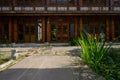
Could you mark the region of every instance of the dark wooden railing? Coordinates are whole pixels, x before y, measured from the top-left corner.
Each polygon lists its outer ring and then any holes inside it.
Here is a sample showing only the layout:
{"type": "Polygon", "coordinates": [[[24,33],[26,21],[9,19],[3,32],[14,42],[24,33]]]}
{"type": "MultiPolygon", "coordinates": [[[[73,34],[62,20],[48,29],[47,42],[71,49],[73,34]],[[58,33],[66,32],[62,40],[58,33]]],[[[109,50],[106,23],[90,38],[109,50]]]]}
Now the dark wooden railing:
{"type": "Polygon", "coordinates": [[[0,13],[12,13],[10,12],[15,13],[25,13],[23,12],[27,13],[31,12],[32,13],[48,13],[46,12],[51,13],[56,13],[60,12],[67,13],[86,13],[90,12],[93,13],[91,12],[100,13],[120,13],[120,1],[118,0],[119,1],[118,3],[114,2],[113,3],[109,2],[105,2],[105,0],[104,0],[101,2],[97,0],[99,2],[90,2],[85,0],[84,2],[84,0],[82,1],[80,0],[79,2],[76,0],[72,1],[74,2],[58,3],[54,3],[48,2],[44,0],[40,2],[38,1],[40,0],[35,1],[31,1],[27,0],[29,1],[21,0],[0,0],[0,13]]]}
{"type": "Polygon", "coordinates": [[[94,7],[106,6],[108,4],[110,3],[106,3],[105,0],[104,1],[98,0],[93,2],[89,1],[85,1],[83,0],[82,2],[82,6],[96,6],[94,7]]]}

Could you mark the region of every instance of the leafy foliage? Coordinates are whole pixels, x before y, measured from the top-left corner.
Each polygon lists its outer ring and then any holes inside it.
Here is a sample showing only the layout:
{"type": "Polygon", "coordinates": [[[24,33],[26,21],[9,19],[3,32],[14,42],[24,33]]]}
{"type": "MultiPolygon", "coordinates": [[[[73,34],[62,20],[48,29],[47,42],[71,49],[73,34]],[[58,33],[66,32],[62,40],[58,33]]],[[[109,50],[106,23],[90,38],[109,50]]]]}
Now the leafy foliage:
{"type": "Polygon", "coordinates": [[[99,70],[99,74],[100,74],[104,76],[106,76],[104,77],[108,80],[120,80],[120,62],[119,64],[120,58],[120,49],[118,48],[119,49],[115,48],[111,48],[109,53],[107,53],[103,60],[101,64],[102,65],[98,67],[101,68],[99,70]]]}
{"type": "Polygon", "coordinates": [[[98,42],[101,41],[96,39],[92,37],[91,36],[91,35],[85,32],[83,34],[82,32],[80,38],[76,39],[78,40],[73,40],[77,42],[76,43],[80,48],[81,50],[82,48],[82,54],[80,56],[84,62],[88,64],[96,73],[101,75],[105,77],[106,79],[107,80],[120,80],[120,62],[119,64],[120,58],[120,49],[115,49],[111,48],[111,44],[104,42],[106,41],[98,42]]]}
{"type": "Polygon", "coordinates": [[[105,41],[100,43],[98,41],[100,40],[94,39],[94,38],[90,36],[91,35],[85,32],[82,34],[81,32],[81,39],[80,37],[77,43],[81,48],[83,52],[81,55],[81,57],[85,63],[86,62],[90,67],[94,68],[95,71],[97,71],[97,67],[101,65],[100,64],[105,55],[109,50],[110,46],[103,47],[105,46],[105,41]]]}
{"type": "Polygon", "coordinates": [[[79,38],[71,38],[70,41],[69,45],[70,44],[72,46],[78,46],[77,41],[78,43],[79,38]]]}

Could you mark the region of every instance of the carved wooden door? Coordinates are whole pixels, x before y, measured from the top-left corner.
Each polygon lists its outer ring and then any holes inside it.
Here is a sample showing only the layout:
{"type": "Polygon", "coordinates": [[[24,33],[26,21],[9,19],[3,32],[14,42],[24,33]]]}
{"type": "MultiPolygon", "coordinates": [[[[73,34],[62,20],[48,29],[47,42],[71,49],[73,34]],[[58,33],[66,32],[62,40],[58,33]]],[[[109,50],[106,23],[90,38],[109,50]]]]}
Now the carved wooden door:
{"type": "Polygon", "coordinates": [[[57,27],[57,37],[56,35],[57,39],[57,42],[68,42],[69,40],[69,24],[65,23],[61,24],[58,24],[57,27]]]}
{"type": "Polygon", "coordinates": [[[33,24],[32,25],[28,25],[24,26],[24,41],[27,43],[35,43],[37,40],[37,26],[33,24]]]}

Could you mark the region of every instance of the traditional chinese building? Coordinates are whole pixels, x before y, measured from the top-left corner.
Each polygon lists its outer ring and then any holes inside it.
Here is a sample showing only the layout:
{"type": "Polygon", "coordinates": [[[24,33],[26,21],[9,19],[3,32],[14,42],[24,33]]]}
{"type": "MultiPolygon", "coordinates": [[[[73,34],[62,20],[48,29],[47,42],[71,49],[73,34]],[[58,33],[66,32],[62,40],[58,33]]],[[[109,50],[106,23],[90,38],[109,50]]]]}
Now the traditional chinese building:
{"type": "Polygon", "coordinates": [[[111,41],[120,36],[120,0],[0,0],[0,43],[4,43],[6,42],[13,43],[11,42],[20,43],[42,43],[46,42],[55,43],[59,42],[60,43],[69,42],[70,38],[76,37],[79,36],[80,31],[85,30],[89,33],[91,34],[95,34],[98,36],[102,30],[104,32],[108,41],[111,41]]]}

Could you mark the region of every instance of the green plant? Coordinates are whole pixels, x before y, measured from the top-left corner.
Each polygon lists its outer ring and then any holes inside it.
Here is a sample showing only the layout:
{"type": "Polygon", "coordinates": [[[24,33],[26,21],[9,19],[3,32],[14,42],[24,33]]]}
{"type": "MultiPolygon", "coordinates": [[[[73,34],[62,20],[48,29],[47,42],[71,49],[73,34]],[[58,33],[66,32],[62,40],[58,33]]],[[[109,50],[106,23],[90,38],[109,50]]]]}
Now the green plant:
{"type": "Polygon", "coordinates": [[[105,44],[106,42],[105,41],[100,43],[99,44],[99,40],[95,39],[92,37],[91,36],[89,33],[85,32],[83,34],[82,32],[79,39],[78,37],[78,41],[77,44],[81,47],[82,51],[81,57],[83,61],[89,65],[91,67],[97,72],[98,72],[98,68],[100,65],[102,61],[102,60],[107,52],[108,52],[110,47],[108,44],[105,48],[105,44]]]}
{"type": "Polygon", "coordinates": [[[4,61],[3,60],[3,54],[0,53],[0,63],[1,65],[4,61]]]}
{"type": "Polygon", "coordinates": [[[118,48],[111,48],[109,52],[110,53],[107,53],[102,62],[101,66],[99,67],[100,69],[99,68],[99,73],[105,77],[106,79],[107,80],[120,80],[120,62],[119,64],[120,58],[120,49],[118,48]]]}
{"type": "Polygon", "coordinates": [[[2,55],[0,50],[0,61],[2,59],[3,55],[3,53],[2,55]]]}
{"type": "Polygon", "coordinates": [[[0,64],[4,63],[10,60],[10,55],[2,53],[0,53],[0,64]]]}
{"type": "Polygon", "coordinates": [[[77,38],[70,38],[70,43],[68,43],[72,46],[78,46],[77,42],[78,42],[79,39],[77,38]]]}
{"type": "Polygon", "coordinates": [[[77,45],[82,49],[82,54],[80,56],[84,62],[88,64],[97,74],[101,75],[107,79],[105,80],[120,80],[120,62],[119,64],[120,58],[120,49],[118,48],[111,48],[111,43],[106,43],[105,41],[99,42],[99,40],[98,39],[94,39],[91,35],[86,32],[82,33],[81,32],[81,37],[76,40],[77,45]]]}

